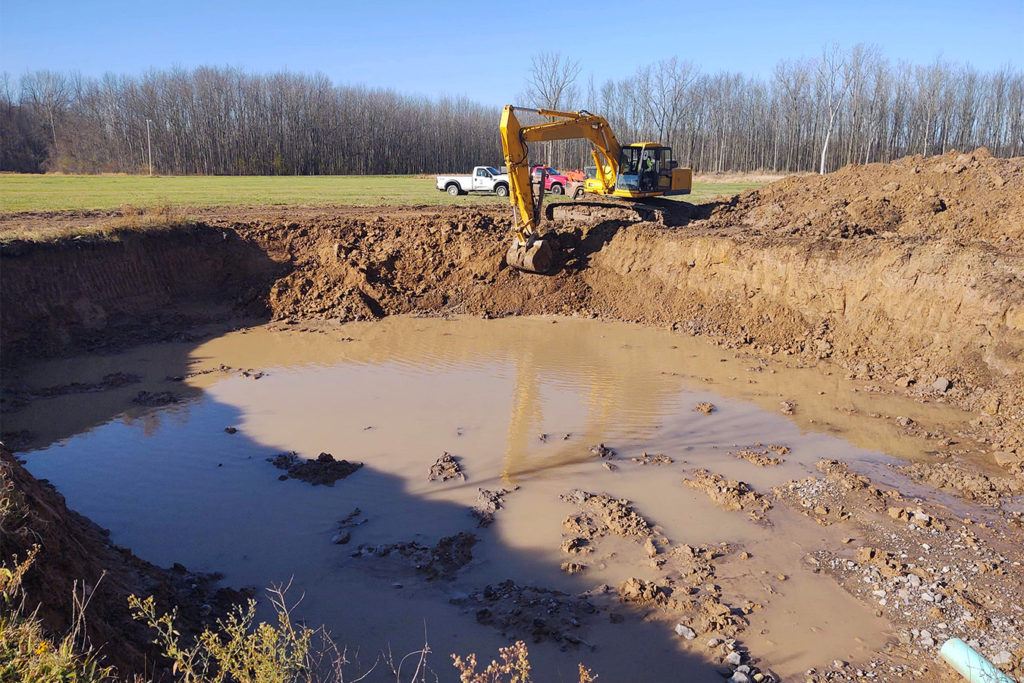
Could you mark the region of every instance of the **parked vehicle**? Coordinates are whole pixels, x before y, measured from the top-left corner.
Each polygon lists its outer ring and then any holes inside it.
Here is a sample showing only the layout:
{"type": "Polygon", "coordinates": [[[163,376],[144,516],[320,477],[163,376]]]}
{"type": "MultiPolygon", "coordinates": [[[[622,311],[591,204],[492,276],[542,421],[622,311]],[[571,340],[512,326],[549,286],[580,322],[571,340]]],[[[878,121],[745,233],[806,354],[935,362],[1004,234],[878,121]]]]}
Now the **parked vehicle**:
{"type": "Polygon", "coordinates": [[[531,167],[531,173],[535,176],[543,171],[546,173],[544,191],[557,195],[565,194],[565,190],[569,182],[569,178],[555,169],[541,165],[535,165],[531,167]]]}
{"type": "Polygon", "coordinates": [[[476,166],[471,175],[449,176],[437,175],[436,186],[438,190],[447,192],[452,197],[471,192],[492,193],[500,197],[506,197],[509,193],[509,186],[508,175],[491,166],[476,166]]]}

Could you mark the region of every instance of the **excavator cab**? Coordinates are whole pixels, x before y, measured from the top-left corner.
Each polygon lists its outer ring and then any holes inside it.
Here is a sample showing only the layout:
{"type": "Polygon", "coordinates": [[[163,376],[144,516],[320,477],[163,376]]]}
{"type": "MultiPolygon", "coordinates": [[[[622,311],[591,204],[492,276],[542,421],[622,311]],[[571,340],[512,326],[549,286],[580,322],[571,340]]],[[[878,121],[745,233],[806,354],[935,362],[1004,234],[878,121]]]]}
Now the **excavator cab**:
{"type": "Polygon", "coordinates": [[[688,179],[679,178],[679,183],[675,178],[678,163],[673,159],[672,148],[651,142],[642,142],[621,147],[619,162],[619,170],[616,180],[614,195],[623,197],[640,198],[686,193],[690,190],[688,179]]]}

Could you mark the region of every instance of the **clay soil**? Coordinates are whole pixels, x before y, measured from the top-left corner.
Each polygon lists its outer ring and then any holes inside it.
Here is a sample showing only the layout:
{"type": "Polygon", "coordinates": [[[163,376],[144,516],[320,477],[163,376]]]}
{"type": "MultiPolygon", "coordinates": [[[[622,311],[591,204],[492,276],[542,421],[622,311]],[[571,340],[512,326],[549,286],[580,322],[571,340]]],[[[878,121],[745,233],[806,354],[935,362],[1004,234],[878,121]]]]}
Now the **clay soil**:
{"type": "MultiPolygon", "coordinates": [[[[823,570],[871,605],[911,634],[901,647],[911,661],[924,638],[915,618],[890,609],[899,590],[925,591],[958,606],[947,618],[979,618],[979,628],[1023,628],[1008,596],[1021,589],[1024,532],[1013,502],[1024,492],[1024,159],[996,159],[981,150],[923,159],[914,156],[889,165],[851,166],[829,175],[792,177],[713,205],[680,209],[683,219],[671,227],[611,217],[551,224],[566,259],[554,276],[526,275],[502,265],[510,221],[507,209],[436,207],[326,209],[297,207],[202,210],[191,224],[164,231],[119,230],[40,242],[2,240],[4,233],[101,223],[109,216],[91,213],[0,216],[2,364],[11,369],[34,358],[123,348],[142,340],[190,339],[202,325],[226,326],[255,322],[352,321],[402,314],[503,316],[548,313],[624,320],[662,326],[791,366],[838,368],[866,390],[955,405],[975,415],[969,431],[925,433],[904,417],[907,433],[933,439],[933,458],[906,468],[911,478],[956,497],[986,505],[991,514],[979,529],[975,520],[946,519],[899,492],[881,492],[825,462],[819,478],[779,488],[771,498],[813,516],[823,525],[846,524],[866,543],[851,565],[826,552],[814,559],[823,570]],[[977,559],[984,597],[941,577],[944,568],[909,567],[897,544],[916,542],[916,528],[986,544],[977,559]],[[881,598],[862,576],[880,583],[881,598]]],[[[709,472],[705,483],[727,501],[739,488],[709,472]]],[[[4,411],[33,398],[16,386],[4,386],[4,411]]],[[[913,665],[891,673],[940,678],[941,668],[913,665]]],[[[99,555],[59,568],[67,576],[82,576],[99,555]]],[[[925,598],[932,622],[947,608],[925,598]]],[[[1021,673],[1017,650],[1002,667],[1021,673]]],[[[954,558],[954,549],[936,541],[928,545],[954,558]]],[[[819,678],[856,676],[840,668],[819,678]]],[[[6,434],[11,447],[31,435],[6,434]]],[[[103,537],[85,527],[68,533],[103,537]]],[[[760,515],[768,498],[750,503],[760,515]]]]}

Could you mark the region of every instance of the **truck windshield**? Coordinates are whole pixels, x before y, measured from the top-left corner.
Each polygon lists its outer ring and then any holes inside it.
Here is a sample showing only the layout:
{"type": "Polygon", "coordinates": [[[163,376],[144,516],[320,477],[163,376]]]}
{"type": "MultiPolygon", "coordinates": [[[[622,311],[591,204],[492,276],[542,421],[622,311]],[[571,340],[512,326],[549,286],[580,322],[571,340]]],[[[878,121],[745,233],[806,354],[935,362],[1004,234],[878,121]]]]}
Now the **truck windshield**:
{"type": "Polygon", "coordinates": [[[487,171],[489,171],[491,175],[498,175],[500,174],[499,170],[494,167],[487,167],[487,171]]]}

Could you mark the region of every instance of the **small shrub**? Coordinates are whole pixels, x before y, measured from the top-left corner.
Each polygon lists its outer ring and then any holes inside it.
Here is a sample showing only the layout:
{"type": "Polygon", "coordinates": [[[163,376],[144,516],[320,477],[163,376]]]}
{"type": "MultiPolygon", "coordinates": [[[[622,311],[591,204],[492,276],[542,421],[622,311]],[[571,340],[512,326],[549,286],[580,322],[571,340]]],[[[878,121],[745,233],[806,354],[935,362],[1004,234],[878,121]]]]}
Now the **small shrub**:
{"type": "Polygon", "coordinates": [[[79,683],[104,683],[114,680],[114,670],[100,665],[96,653],[86,644],[79,642],[85,625],[81,618],[75,619],[75,627],[60,639],[48,638],[35,614],[25,612],[25,597],[21,585],[22,579],[35,560],[39,548],[35,545],[25,559],[19,562],[16,558],[9,564],[0,565],[0,665],[0,681],[30,681],[44,683],[72,682],[79,683]]]}
{"type": "Polygon", "coordinates": [[[157,633],[154,641],[173,664],[172,671],[181,683],[286,683],[310,679],[309,670],[311,642],[314,631],[304,626],[294,624],[284,598],[284,590],[270,592],[277,617],[277,626],[264,622],[256,623],[256,601],[251,599],[244,605],[237,606],[224,618],[216,621],[216,629],[204,629],[191,646],[182,645],[180,633],[174,627],[177,609],[159,615],[152,596],[142,599],[130,595],[129,606],[134,618],[145,623],[157,633]]]}
{"type": "MultiPolygon", "coordinates": [[[[492,660],[483,671],[477,671],[478,663],[476,654],[469,654],[464,658],[458,655],[452,654],[453,665],[460,675],[460,683],[527,683],[532,682],[528,648],[523,641],[517,641],[510,646],[499,648],[499,660],[492,660]]],[[[593,683],[597,677],[580,662],[578,670],[579,683],[593,683]]]]}

